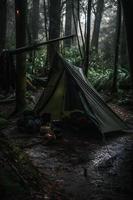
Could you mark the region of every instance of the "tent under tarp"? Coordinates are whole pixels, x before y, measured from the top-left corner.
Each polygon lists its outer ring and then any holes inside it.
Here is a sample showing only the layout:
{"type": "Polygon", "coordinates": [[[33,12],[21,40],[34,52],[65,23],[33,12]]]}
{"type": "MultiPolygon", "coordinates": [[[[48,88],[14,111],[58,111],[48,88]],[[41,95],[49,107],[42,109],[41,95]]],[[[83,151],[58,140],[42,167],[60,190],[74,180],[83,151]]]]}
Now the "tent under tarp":
{"type": "Polygon", "coordinates": [[[54,62],[59,64],[53,68],[52,67],[51,76],[47,86],[40,98],[35,108],[36,112],[41,114],[46,113],[51,113],[53,119],[59,119],[65,114],[74,110],[79,110],[85,113],[89,117],[87,118],[92,120],[102,133],[106,133],[126,130],[127,126],[111,109],[104,101],[86,78],[83,73],[82,69],[74,66],[65,60],[58,54],[55,56],[56,62],[54,62]]]}

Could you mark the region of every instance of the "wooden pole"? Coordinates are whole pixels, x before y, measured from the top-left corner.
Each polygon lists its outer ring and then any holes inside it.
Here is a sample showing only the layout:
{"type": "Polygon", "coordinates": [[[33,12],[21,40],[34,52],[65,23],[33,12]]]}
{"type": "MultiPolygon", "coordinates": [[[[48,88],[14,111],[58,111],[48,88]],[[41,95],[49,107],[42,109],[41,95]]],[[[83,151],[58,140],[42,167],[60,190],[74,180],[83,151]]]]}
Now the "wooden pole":
{"type": "Polygon", "coordinates": [[[31,51],[36,49],[42,46],[54,43],[55,42],[68,39],[75,37],[75,35],[68,35],[70,36],[61,37],[63,38],[58,38],[44,42],[35,44],[30,46],[26,46],[12,50],[9,50],[9,52],[12,56],[13,55],[21,54],[27,51],[31,51]]]}

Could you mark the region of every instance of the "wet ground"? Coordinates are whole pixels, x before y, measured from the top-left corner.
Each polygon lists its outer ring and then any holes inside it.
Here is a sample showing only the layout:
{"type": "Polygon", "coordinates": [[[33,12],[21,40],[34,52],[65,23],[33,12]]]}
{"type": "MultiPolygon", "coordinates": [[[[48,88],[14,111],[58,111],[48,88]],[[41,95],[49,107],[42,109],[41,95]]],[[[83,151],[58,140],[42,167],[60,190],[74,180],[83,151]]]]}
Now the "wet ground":
{"type": "MultiPolygon", "coordinates": [[[[91,130],[85,136],[83,132],[78,135],[70,131],[63,130],[63,138],[59,140],[56,140],[52,143],[46,144],[45,139],[38,134],[31,135],[26,133],[24,134],[19,133],[17,129],[12,124],[11,127],[2,132],[14,143],[20,146],[27,155],[37,169],[42,173],[42,177],[45,181],[45,186],[48,194],[40,195],[39,200],[45,199],[50,200],[128,200],[133,199],[133,133],[115,134],[111,137],[107,137],[93,138],[89,135],[93,135],[91,130]]],[[[123,119],[128,121],[133,128],[133,113],[128,111],[124,108],[119,107],[114,105],[110,105],[123,119]]]]}
{"type": "Polygon", "coordinates": [[[83,134],[77,136],[77,135],[72,132],[64,131],[63,137],[64,138],[53,142],[46,145],[44,139],[38,135],[30,135],[17,133],[16,129],[12,128],[5,133],[12,141],[20,145],[24,150],[34,165],[43,174],[42,178],[49,178],[48,189],[53,193],[53,191],[60,194],[55,197],[51,196],[50,192],[42,199],[48,199],[52,200],[55,199],[59,200],[63,199],[76,200],[127,200],[133,199],[133,189],[132,191],[133,179],[133,134],[124,134],[122,135],[116,134],[115,137],[108,137],[104,139],[91,138],[83,134]]]}

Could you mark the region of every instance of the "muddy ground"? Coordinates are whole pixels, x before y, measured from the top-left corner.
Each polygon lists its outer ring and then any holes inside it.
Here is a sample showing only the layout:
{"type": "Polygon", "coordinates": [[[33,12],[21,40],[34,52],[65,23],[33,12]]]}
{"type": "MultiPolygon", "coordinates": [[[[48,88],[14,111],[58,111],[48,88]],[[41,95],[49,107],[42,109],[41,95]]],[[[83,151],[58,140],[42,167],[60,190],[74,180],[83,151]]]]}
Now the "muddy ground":
{"type": "MultiPolygon", "coordinates": [[[[117,133],[111,136],[106,135],[106,137],[94,138],[90,137],[92,134],[90,129],[86,135],[84,132],[77,134],[70,130],[62,130],[63,137],[50,143],[46,144],[45,139],[38,134],[20,133],[17,129],[14,122],[14,125],[9,127],[3,131],[3,132],[11,142],[18,145],[28,156],[28,157],[33,164],[42,174],[42,178],[45,182],[46,193],[41,195],[36,198],[38,200],[44,199],[53,200],[128,200],[133,199],[133,136],[132,132],[123,134],[117,133]]],[[[129,122],[132,127],[132,112],[130,112],[125,109],[112,105],[111,105],[121,117],[129,122]]]]}

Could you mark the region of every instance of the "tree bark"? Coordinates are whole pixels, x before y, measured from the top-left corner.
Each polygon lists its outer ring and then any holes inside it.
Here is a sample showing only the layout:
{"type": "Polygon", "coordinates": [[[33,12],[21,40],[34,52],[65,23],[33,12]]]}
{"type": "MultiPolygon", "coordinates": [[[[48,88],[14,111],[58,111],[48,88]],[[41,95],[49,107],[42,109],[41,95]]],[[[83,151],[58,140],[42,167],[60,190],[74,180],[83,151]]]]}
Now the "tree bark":
{"type": "Polygon", "coordinates": [[[46,0],[44,0],[44,17],[45,29],[45,33],[46,39],[48,42],[48,15],[46,3],[46,0]]]}
{"type": "MultiPolygon", "coordinates": [[[[71,0],[67,0],[66,3],[66,12],[65,27],[65,35],[68,36],[66,35],[71,35],[72,31],[72,5],[71,0]]],[[[67,40],[65,41],[64,42],[64,47],[66,47],[70,48],[71,46],[71,40],[67,40]]]]}
{"type": "Polygon", "coordinates": [[[97,54],[98,52],[98,43],[99,39],[100,27],[103,14],[104,6],[104,0],[98,0],[97,5],[97,7],[95,17],[94,28],[92,37],[91,46],[92,50],[94,50],[97,54]]]}
{"type": "Polygon", "coordinates": [[[6,38],[6,33],[7,19],[7,0],[1,0],[0,3],[0,54],[2,50],[3,49],[5,48],[6,38]]]}
{"type": "Polygon", "coordinates": [[[91,6],[92,0],[88,0],[88,4],[87,15],[87,26],[86,41],[86,49],[85,56],[84,71],[84,72],[87,77],[89,65],[90,51],[90,33],[91,19],[91,6]]]}
{"type": "Polygon", "coordinates": [[[72,13],[73,17],[74,27],[75,28],[74,31],[76,36],[77,37],[73,39],[73,45],[76,46],[76,40],[75,39],[77,38],[78,47],[81,58],[83,60],[82,50],[80,45],[80,41],[78,33],[78,26],[77,15],[75,15],[75,5],[72,1],[72,13]]]}
{"type": "MultiPolygon", "coordinates": [[[[23,110],[25,108],[26,104],[26,97],[25,99],[26,93],[26,56],[24,52],[23,54],[19,55],[16,56],[16,110],[19,111],[23,110]]],[[[26,23],[27,5],[27,0],[19,1],[21,0],[15,0],[15,7],[16,25],[16,48],[18,48],[22,47],[26,45],[26,23]]]]}
{"type": "Polygon", "coordinates": [[[32,0],[33,2],[32,17],[32,37],[33,41],[39,40],[38,39],[39,25],[39,6],[40,0],[32,0]]]}
{"type": "MultiPolygon", "coordinates": [[[[60,25],[61,9],[61,0],[50,0],[49,3],[49,40],[57,38],[61,37],[60,36],[60,25]]],[[[53,59],[55,55],[55,51],[59,51],[59,42],[57,42],[48,46],[48,58],[50,66],[54,65],[53,64],[53,59]]]]}
{"type": "MultiPolygon", "coordinates": [[[[72,8],[72,14],[73,18],[72,16],[71,28],[71,32],[76,35],[77,32],[78,34],[78,0],[71,0],[72,8]]],[[[77,41],[75,37],[72,42],[72,45],[75,46],[77,45],[77,41]]]]}
{"type": "Polygon", "coordinates": [[[78,0],[78,18],[79,26],[81,37],[83,49],[83,53],[85,54],[85,43],[82,29],[81,23],[80,10],[80,0],[78,0]]]}
{"type": "Polygon", "coordinates": [[[128,55],[127,43],[126,36],[126,32],[125,21],[123,16],[123,12],[122,14],[122,19],[121,28],[121,32],[120,47],[120,63],[121,67],[128,67],[129,66],[128,55]]]}
{"type": "Polygon", "coordinates": [[[118,0],[117,11],[117,19],[116,28],[116,32],[115,47],[115,52],[114,67],[114,71],[113,80],[112,89],[112,93],[117,93],[117,85],[118,69],[119,53],[120,41],[121,25],[121,5],[120,0],[118,0]]]}
{"type": "Polygon", "coordinates": [[[133,30],[132,26],[133,26],[132,20],[133,16],[133,1],[131,0],[121,0],[121,1],[123,8],[124,15],[126,28],[127,40],[128,50],[129,60],[130,70],[131,76],[132,88],[133,90],[133,30]]]}
{"type": "MultiPolygon", "coordinates": [[[[53,39],[61,37],[60,36],[60,24],[61,8],[61,0],[50,0],[49,16],[50,20],[49,31],[49,40],[53,39]]],[[[53,45],[57,48],[58,51],[59,45],[58,41],[56,44],[53,45]]]]}

